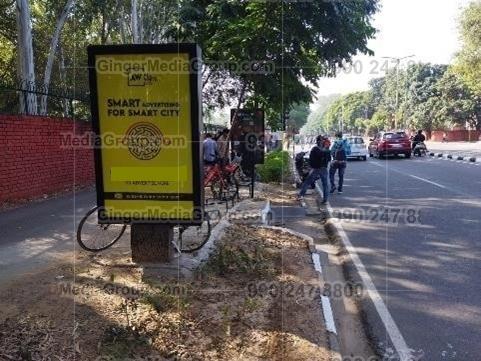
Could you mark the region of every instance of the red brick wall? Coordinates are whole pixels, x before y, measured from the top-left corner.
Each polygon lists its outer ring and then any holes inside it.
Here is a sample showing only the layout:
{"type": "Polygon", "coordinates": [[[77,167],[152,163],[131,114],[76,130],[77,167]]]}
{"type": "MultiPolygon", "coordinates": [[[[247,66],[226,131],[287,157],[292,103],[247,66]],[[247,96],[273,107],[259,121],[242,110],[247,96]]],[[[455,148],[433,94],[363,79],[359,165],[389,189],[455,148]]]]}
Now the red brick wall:
{"type": "Polygon", "coordinates": [[[26,199],[36,198],[68,189],[73,189],[75,172],[75,185],[88,185],[94,182],[94,171],[93,150],[86,147],[79,147],[73,148],[62,143],[62,134],[69,134],[84,135],[92,130],[89,122],[75,122],[71,119],[34,116],[18,116],[0,115],[0,204],[5,202],[16,203],[26,199]]]}
{"type": "Polygon", "coordinates": [[[445,131],[433,131],[430,139],[433,141],[443,141],[443,134],[446,133],[448,141],[476,141],[480,138],[481,132],[477,131],[472,131],[464,130],[458,129],[460,130],[454,130],[443,132],[445,131]]]}

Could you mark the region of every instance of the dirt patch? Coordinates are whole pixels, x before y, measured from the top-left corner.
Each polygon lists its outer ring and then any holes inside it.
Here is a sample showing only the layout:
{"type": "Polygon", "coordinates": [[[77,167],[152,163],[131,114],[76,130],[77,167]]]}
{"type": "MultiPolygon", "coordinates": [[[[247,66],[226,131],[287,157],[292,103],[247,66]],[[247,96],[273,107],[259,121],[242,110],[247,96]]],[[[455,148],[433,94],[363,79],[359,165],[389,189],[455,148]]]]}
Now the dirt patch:
{"type": "Polygon", "coordinates": [[[326,332],[321,315],[319,287],[305,240],[275,231],[241,225],[236,225],[229,228],[218,244],[218,249],[196,273],[195,278],[187,280],[165,278],[160,275],[147,277],[142,270],[129,262],[129,252],[119,250],[106,257],[82,256],[77,259],[76,267],[64,266],[55,268],[15,283],[0,296],[0,360],[129,360],[133,359],[220,360],[329,360],[326,332]]]}

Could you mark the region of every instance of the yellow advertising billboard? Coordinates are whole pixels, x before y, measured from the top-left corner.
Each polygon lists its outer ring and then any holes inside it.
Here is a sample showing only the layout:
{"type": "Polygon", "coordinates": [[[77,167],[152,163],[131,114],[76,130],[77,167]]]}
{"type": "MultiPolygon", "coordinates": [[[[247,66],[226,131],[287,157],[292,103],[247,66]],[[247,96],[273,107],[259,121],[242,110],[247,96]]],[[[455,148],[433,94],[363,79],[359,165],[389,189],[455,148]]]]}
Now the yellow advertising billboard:
{"type": "Polygon", "coordinates": [[[108,223],[142,221],[197,223],[201,221],[203,200],[202,173],[200,158],[200,127],[201,121],[199,81],[200,49],[194,44],[165,44],[154,45],[92,46],[88,48],[92,117],[92,124],[97,137],[95,151],[97,190],[97,203],[102,209],[99,221],[108,223]]]}

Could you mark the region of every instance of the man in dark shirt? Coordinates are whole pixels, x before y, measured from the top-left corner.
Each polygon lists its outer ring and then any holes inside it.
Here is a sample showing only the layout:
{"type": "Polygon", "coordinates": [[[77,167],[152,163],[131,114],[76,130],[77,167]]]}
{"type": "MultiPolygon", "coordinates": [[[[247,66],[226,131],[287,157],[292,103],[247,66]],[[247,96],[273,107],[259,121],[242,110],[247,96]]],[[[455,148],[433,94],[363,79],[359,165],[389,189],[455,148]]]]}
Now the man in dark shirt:
{"type": "Polygon", "coordinates": [[[418,130],[417,134],[414,137],[412,143],[412,149],[414,149],[419,142],[424,142],[426,139],[424,135],[422,134],[422,130],[418,130]]]}
{"type": "Polygon", "coordinates": [[[301,199],[305,196],[308,188],[319,178],[321,179],[323,191],[323,198],[322,202],[323,204],[327,202],[328,192],[328,170],[327,172],[328,165],[331,159],[331,155],[329,149],[329,140],[322,137],[321,135],[316,138],[316,145],[311,149],[309,157],[309,162],[311,169],[310,173],[303,182],[298,198],[301,199]]]}

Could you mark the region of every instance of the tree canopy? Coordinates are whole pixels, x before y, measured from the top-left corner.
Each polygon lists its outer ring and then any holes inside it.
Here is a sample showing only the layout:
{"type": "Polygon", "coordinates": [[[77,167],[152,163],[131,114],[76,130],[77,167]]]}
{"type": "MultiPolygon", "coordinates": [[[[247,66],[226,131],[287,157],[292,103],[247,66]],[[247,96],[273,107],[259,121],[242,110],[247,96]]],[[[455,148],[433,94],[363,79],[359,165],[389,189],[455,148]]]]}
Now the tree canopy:
{"type": "MultiPolygon", "coordinates": [[[[376,34],[371,24],[372,16],[378,9],[378,0],[314,1],[240,1],[218,0],[77,0],[69,10],[55,47],[50,82],[53,87],[68,85],[79,90],[87,90],[86,47],[90,44],[197,42],[201,46],[206,67],[203,72],[204,107],[217,108],[242,105],[264,107],[271,125],[275,128],[281,124],[281,114],[295,105],[311,102],[318,79],[322,76],[333,76],[336,68],[359,53],[371,54],[366,42],[376,34]]],[[[61,15],[69,1],[39,0],[17,0],[29,4],[33,51],[33,74],[37,83],[43,83],[52,42],[61,15]]],[[[17,48],[18,32],[25,30],[16,25],[16,2],[9,0],[0,0],[2,19],[0,30],[0,70],[3,83],[13,82],[24,76],[13,70],[25,50],[17,48]]]]}
{"type": "Polygon", "coordinates": [[[454,65],[455,72],[459,74],[470,89],[477,94],[481,94],[481,0],[471,2],[466,9],[462,13],[459,24],[462,44],[462,49],[457,55],[454,65]]]}
{"type": "Polygon", "coordinates": [[[395,70],[389,71],[384,77],[372,80],[368,91],[351,93],[343,96],[334,101],[322,115],[319,121],[322,128],[330,132],[341,128],[345,131],[359,133],[393,129],[395,125],[394,120],[396,116],[398,128],[411,129],[423,129],[427,131],[450,128],[454,126],[463,126],[467,124],[476,129],[481,129],[481,97],[468,86],[454,68],[450,66],[425,63],[410,64],[406,69],[400,69],[396,76],[395,70]],[[398,104],[396,108],[396,92],[398,104]]]}

